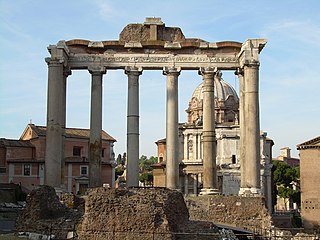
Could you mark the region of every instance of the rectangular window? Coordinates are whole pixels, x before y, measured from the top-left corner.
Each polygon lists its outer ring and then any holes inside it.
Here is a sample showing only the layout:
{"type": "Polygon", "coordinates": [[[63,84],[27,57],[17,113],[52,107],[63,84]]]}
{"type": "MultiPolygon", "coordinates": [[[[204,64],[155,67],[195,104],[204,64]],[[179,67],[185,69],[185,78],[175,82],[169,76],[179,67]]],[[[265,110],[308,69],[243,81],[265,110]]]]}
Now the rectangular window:
{"type": "Polygon", "coordinates": [[[29,164],[24,164],[23,167],[24,172],[24,176],[30,176],[31,174],[31,165],[29,164]]]}
{"type": "Polygon", "coordinates": [[[80,166],[80,174],[81,176],[85,176],[88,175],[88,166],[80,166]]]}
{"type": "Polygon", "coordinates": [[[232,164],[236,164],[236,155],[232,155],[232,164]]]}
{"type": "Polygon", "coordinates": [[[83,147],[75,146],[73,148],[73,156],[81,156],[81,148],[83,147]]]}
{"type": "Polygon", "coordinates": [[[105,149],[103,147],[102,152],[102,154],[101,155],[103,159],[104,155],[105,149]]]}

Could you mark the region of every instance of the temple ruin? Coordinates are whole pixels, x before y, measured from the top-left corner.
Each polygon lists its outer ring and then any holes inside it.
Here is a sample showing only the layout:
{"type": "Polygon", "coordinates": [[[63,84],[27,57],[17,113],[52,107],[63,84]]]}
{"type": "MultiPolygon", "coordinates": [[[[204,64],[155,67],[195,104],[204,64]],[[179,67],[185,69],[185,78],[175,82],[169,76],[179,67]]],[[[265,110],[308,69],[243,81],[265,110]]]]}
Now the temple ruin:
{"type": "Polygon", "coordinates": [[[214,92],[214,79],[219,70],[231,70],[236,71],[240,84],[240,139],[241,183],[240,194],[260,195],[261,191],[260,182],[260,143],[259,106],[259,55],[266,43],[266,39],[249,39],[242,43],[233,41],[215,42],[210,42],[197,38],[185,38],[180,28],[174,27],[166,27],[160,18],[146,18],[144,23],[127,25],[120,34],[119,40],[95,41],[74,39],[67,41],[61,40],[55,45],[49,45],[48,49],[51,56],[45,59],[48,65],[47,133],[46,154],[45,161],[46,167],[45,184],[58,188],[63,187],[64,180],[61,172],[64,155],[63,150],[64,133],[66,125],[66,84],[67,78],[74,70],[87,69],[92,75],[89,162],[89,183],[91,187],[101,186],[101,141],[102,119],[102,77],[110,69],[123,69],[128,78],[127,140],[127,187],[138,186],[139,132],[139,76],[146,70],[162,70],[167,79],[166,122],[166,187],[179,190],[178,134],[178,79],[181,71],[197,71],[203,79],[203,130],[203,187],[200,194],[219,194],[217,183],[214,92]]]}

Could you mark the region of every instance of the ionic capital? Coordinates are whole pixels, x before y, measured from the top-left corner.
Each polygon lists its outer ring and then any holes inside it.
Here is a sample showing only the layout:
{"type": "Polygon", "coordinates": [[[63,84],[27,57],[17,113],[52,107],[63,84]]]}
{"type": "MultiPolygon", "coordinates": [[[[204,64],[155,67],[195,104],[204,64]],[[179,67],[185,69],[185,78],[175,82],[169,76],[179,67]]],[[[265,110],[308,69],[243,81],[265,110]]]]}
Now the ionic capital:
{"type": "Polygon", "coordinates": [[[45,58],[45,60],[49,67],[52,66],[63,66],[63,65],[65,61],[63,58],[58,58],[49,57],[45,58]]]}
{"type": "Polygon", "coordinates": [[[102,75],[106,73],[106,68],[102,66],[90,66],[89,65],[88,70],[90,73],[90,74],[95,75],[102,75]]]}
{"type": "Polygon", "coordinates": [[[259,69],[260,63],[259,61],[252,60],[250,61],[251,60],[245,61],[244,60],[243,67],[244,68],[246,67],[259,69]]]}
{"type": "Polygon", "coordinates": [[[142,74],[142,68],[132,67],[127,66],[126,68],[125,66],[125,74],[130,75],[138,76],[142,74]]]}
{"type": "MultiPolygon", "coordinates": [[[[58,61],[59,64],[64,63],[62,64],[66,67],[68,63],[69,51],[65,41],[59,41],[57,45],[49,45],[48,48],[47,48],[51,56],[51,60],[49,60],[49,64],[46,58],[46,60],[49,65],[50,62],[50,65],[52,61],[58,61]]],[[[55,64],[54,62],[53,64],[55,64]]]]}
{"type": "Polygon", "coordinates": [[[163,75],[168,75],[179,76],[181,71],[181,68],[171,67],[164,67],[163,70],[163,75]]]}
{"type": "Polygon", "coordinates": [[[244,75],[244,71],[243,68],[237,68],[235,72],[233,73],[239,77],[244,75]]]}
{"type": "Polygon", "coordinates": [[[71,75],[72,73],[72,72],[70,68],[71,67],[65,67],[63,71],[64,78],[65,77],[67,77],[71,75]]]}
{"type": "Polygon", "coordinates": [[[218,72],[217,68],[211,67],[203,67],[199,69],[198,74],[203,76],[204,78],[205,76],[213,78],[216,73],[218,72]]]}

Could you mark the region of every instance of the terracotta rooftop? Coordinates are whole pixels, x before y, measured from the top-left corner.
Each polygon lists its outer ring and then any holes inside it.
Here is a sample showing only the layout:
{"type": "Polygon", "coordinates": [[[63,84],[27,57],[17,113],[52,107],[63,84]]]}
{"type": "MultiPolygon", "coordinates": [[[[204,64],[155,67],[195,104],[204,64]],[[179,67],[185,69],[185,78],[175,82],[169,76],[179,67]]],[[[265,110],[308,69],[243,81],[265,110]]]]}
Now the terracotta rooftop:
{"type": "Polygon", "coordinates": [[[27,140],[19,140],[9,139],[1,138],[0,141],[0,147],[34,147],[34,145],[27,140]]]}
{"type": "MultiPolygon", "coordinates": [[[[67,138],[90,138],[90,129],[71,128],[66,128],[66,134],[65,134],[67,138]]],[[[29,125],[35,133],[39,136],[46,136],[46,126],[37,126],[33,124],[29,124],[29,125]]],[[[102,131],[102,140],[104,140],[116,142],[116,140],[111,136],[103,130],[102,131]]]]}

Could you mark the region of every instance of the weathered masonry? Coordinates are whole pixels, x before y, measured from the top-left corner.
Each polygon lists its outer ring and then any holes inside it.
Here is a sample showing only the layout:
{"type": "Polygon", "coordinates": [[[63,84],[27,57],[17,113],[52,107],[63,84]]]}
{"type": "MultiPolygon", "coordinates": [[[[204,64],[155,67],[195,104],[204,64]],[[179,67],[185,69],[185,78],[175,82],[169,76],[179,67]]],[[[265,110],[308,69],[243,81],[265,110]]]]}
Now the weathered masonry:
{"type": "Polygon", "coordinates": [[[259,137],[260,132],[259,119],[259,55],[266,43],[266,39],[248,39],[243,43],[228,41],[211,43],[197,38],[185,38],[180,28],[174,27],[166,27],[160,18],[147,18],[143,24],[128,24],[120,34],[119,40],[103,41],[74,40],[62,41],[48,47],[51,57],[45,58],[48,65],[47,135],[46,162],[46,184],[56,187],[61,187],[61,172],[66,110],[66,80],[73,70],[86,69],[90,72],[92,77],[91,102],[89,172],[90,186],[101,186],[101,155],[102,105],[102,85],[103,75],[110,69],[123,69],[128,78],[127,139],[127,186],[138,186],[139,132],[139,77],[144,70],[162,70],[167,79],[166,124],[166,187],[173,189],[179,189],[178,134],[178,80],[180,72],[186,70],[194,70],[199,72],[203,79],[203,90],[204,94],[203,105],[203,185],[202,194],[213,194],[218,193],[217,186],[216,151],[214,108],[214,77],[218,70],[235,70],[239,78],[240,84],[240,111],[241,147],[241,185],[240,194],[260,194],[259,165],[260,154],[259,137]]]}

